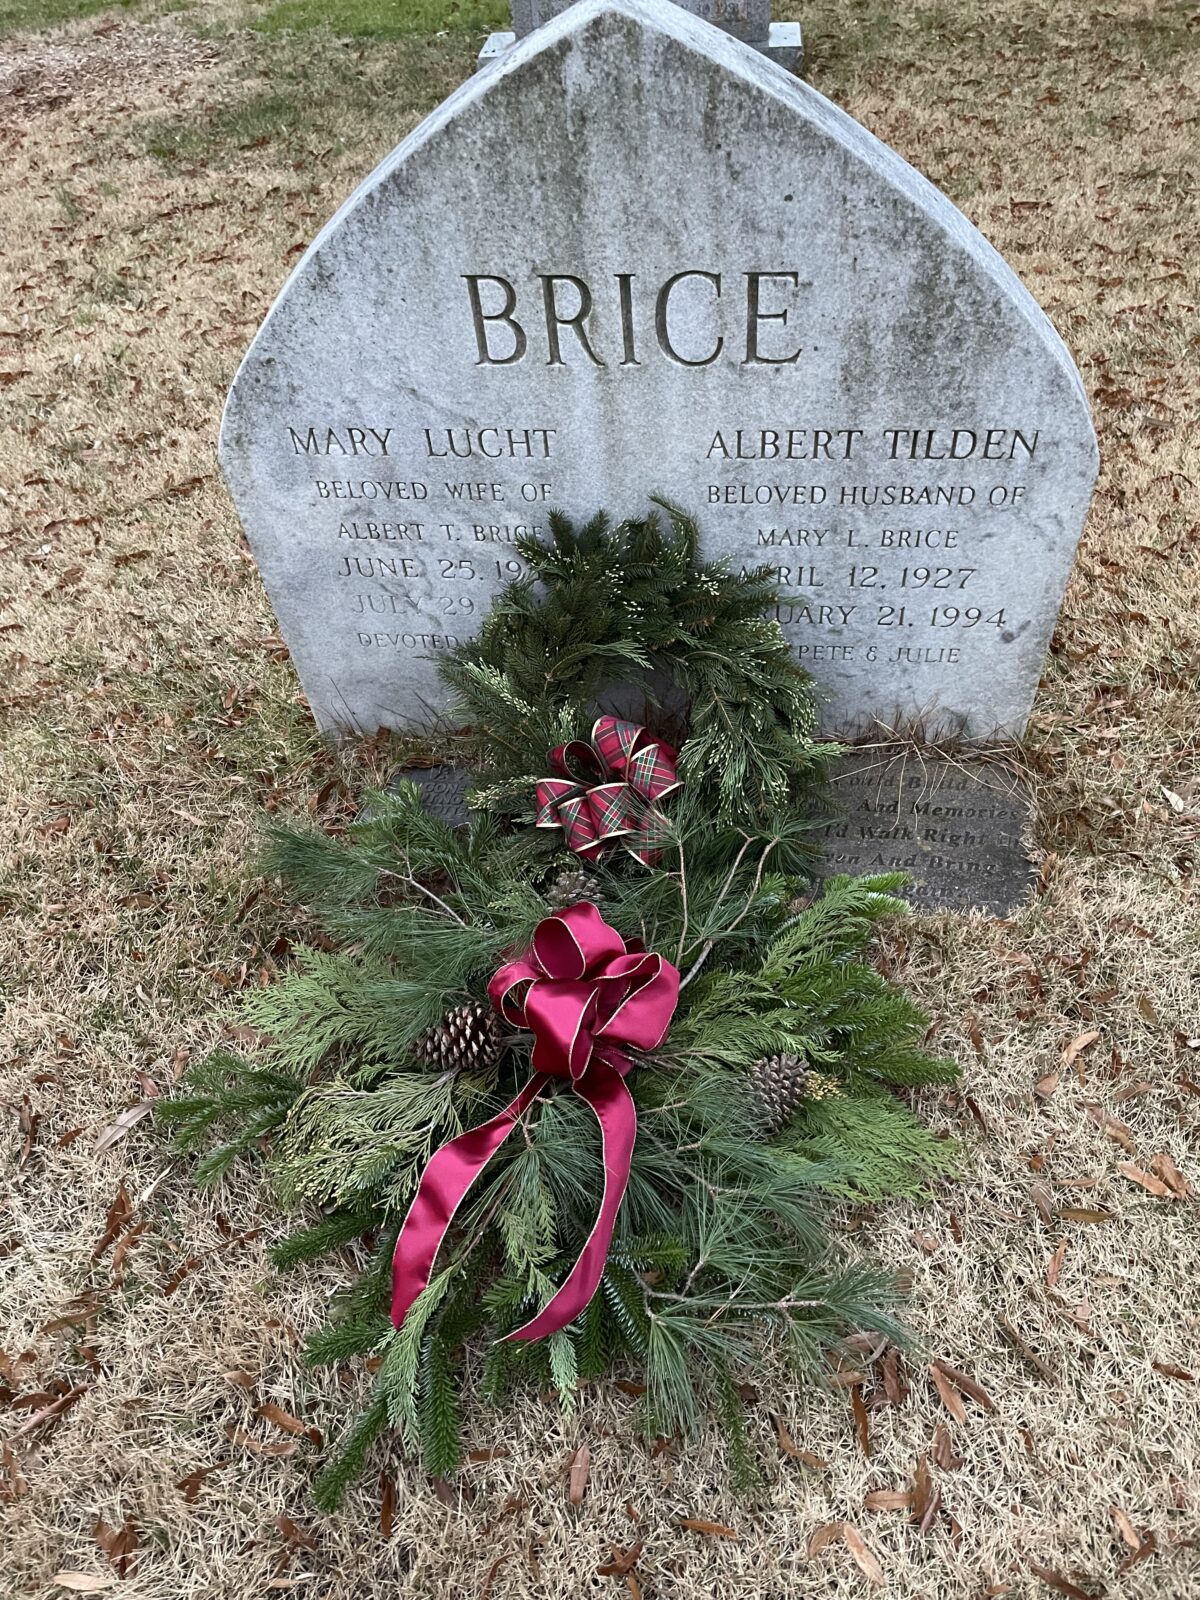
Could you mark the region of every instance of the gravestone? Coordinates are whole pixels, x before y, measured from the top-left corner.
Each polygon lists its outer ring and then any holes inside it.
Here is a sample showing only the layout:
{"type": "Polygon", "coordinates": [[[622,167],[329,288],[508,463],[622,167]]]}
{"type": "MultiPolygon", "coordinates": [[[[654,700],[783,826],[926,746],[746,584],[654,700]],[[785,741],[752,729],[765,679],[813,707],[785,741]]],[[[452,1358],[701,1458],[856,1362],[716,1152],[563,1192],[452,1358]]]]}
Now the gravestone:
{"type": "Polygon", "coordinates": [[[1000,762],[975,758],[948,759],[885,746],[852,750],[834,765],[830,790],[838,814],[816,835],[822,847],[819,875],[874,873],[903,869],[910,875],[910,886],[900,893],[919,911],[978,909],[1004,917],[1027,897],[1033,870],[1021,844],[1029,818],[1030,798],[1023,779],[1000,762]]]}
{"type": "Polygon", "coordinates": [[[298,263],[240,367],[223,418],[220,459],[318,724],[330,733],[432,725],[445,702],[436,661],[473,632],[499,587],[522,570],[512,542],[558,507],[575,517],[643,515],[656,491],[698,517],[707,554],[776,567],[789,596],[777,611],[787,637],[823,692],[825,727],[851,735],[886,725],[978,738],[1020,733],[1026,721],[1097,470],[1095,441],[1079,375],[1050,323],[1002,259],[938,191],[849,117],[751,48],[666,0],[583,0],[522,40],[448,99],[351,196],[298,263]]]}
{"type": "MultiPolygon", "coordinates": [[[[794,22],[772,23],[770,0],[676,0],[677,4],[765,54],[790,71],[797,68],[802,48],[800,25],[794,22]]],[[[491,34],[480,51],[479,64],[485,65],[501,56],[512,44],[566,9],[572,0],[511,0],[513,30],[491,34]]]]}

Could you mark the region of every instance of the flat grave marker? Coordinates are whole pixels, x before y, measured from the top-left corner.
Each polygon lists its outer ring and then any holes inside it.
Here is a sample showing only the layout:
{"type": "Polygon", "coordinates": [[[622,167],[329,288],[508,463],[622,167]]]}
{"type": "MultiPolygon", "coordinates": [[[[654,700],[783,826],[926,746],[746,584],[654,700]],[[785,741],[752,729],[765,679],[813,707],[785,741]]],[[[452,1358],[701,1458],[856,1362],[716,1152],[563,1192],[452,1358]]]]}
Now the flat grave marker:
{"type": "Polygon", "coordinates": [[[430,815],[453,827],[467,826],[473,817],[465,801],[470,784],[469,775],[465,769],[452,763],[444,763],[431,767],[402,767],[391,774],[388,783],[388,791],[394,791],[402,781],[414,783],[420,793],[423,805],[430,815]]]}
{"type": "Polygon", "coordinates": [[[999,762],[973,757],[953,759],[926,756],[893,747],[852,749],[834,765],[830,790],[839,813],[817,834],[823,851],[818,870],[822,879],[840,873],[867,874],[902,869],[911,875],[911,886],[900,893],[919,911],[978,909],[996,916],[1008,916],[1027,898],[1034,873],[1021,841],[1032,810],[1025,781],[999,762]]]}

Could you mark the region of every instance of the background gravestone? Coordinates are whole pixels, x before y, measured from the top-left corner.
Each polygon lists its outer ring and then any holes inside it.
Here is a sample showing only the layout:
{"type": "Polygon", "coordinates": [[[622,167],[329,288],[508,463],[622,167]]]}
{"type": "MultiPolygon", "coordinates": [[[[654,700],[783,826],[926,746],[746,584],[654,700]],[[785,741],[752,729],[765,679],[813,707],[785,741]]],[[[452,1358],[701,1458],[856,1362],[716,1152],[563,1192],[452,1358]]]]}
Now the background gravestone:
{"type": "MultiPolygon", "coordinates": [[[[770,0],[675,0],[683,9],[703,18],[724,31],[759,50],[784,67],[793,70],[797,67],[802,45],[800,26],[794,22],[772,23],[770,0]]],[[[571,0],[511,0],[513,31],[490,34],[479,56],[481,66],[497,58],[515,42],[566,9],[571,0]]]]}
{"type": "Polygon", "coordinates": [[[1096,474],[1095,441],[1079,376],[1052,326],[998,255],[931,185],[847,116],[751,49],[665,0],[581,0],[458,90],[370,176],[311,244],[260,330],[232,387],[222,427],[221,461],[318,723],[329,731],[429,725],[442,702],[436,659],[475,629],[500,585],[522,570],[512,541],[558,506],[573,516],[644,514],[655,491],[698,516],[707,553],[776,566],[791,598],[778,609],[787,637],[825,692],[827,727],[847,732],[903,723],[977,738],[1022,730],[1096,474]]]}

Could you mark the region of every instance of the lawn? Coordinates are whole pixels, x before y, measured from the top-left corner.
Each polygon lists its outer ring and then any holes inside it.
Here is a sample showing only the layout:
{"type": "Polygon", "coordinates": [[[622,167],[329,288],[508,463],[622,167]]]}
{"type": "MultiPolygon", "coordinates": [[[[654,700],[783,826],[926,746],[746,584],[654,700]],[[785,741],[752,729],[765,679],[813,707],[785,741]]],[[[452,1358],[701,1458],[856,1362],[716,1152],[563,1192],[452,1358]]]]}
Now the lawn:
{"type": "Polygon", "coordinates": [[[1100,15],[1082,0],[920,6],[820,0],[802,10],[809,79],[939,184],[1003,252],[1050,314],[1078,360],[1094,406],[1105,464],[1023,753],[1037,787],[1037,893],[1012,920],[928,916],[893,928],[879,955],[935,1016],[933,1043],[963,1063],[962,1090],[929,1098],[926,1114],[965,1143],[966,1173],[921,1204],[845,1212],[839,1229],[912,1281],[909,1319],[920,1341],[896,1382],[868,1370],[858,1426],[845,1388],[812,1397],[749,1374],[765,1489],[740,1501],[725,1488],[718,1442],[640,1444],[620,1386],[599,1385],[570,1423],[547,1401],[517,1413],[469,1412],[471,1463],[454,1485],[431,1484],[397,1453],[379,1456],[342,1514],[317,1516],[307,1496],[315,1462],[361,1372],[311,1375],[296,1350],[342,1276],[336,1265],[277,1276],[265,1255],[281,1224],[251,1169],[198,1198],[151,1115],[192,1055],[233,1030],[221,1003],[276,972],[304,924],[252,868],[263,814],[336,820],[390,760],[382,742],[335,758],[317,741],[214,459],[219,409],[238,359],[303,246],[361,176],[469,72],[483,34],[504,19],[490,0],[460,8],[210,0],[174,7],[1,3],[0,412],[0,1099],[5,1121],[0,1232],[1,1595],[121,1591],[145,1600],[269,1594],[543,1597],[618,1594],[660,1600],[862,1595],[870,1583],[828,1524],[855,1527],[898,1600],[1079,1595],[1131,1600],[1200,1598],[1200,1241],[1194,1196],[1162,1174],[1200,1180],[1200,783],[1197,249],[1198,32],[1191,6],[1117,0],[1100,15]],[[985,1399],[944,1399],[929,1369],[939,1360],[972,1377],[985,1399]],[[919,1525],[908,1514],[916,1474],[929,1474],[941,1502],[919,1525]],[[583,1504],[568,1503],[568,1463],[584,1443],[592,1458],[583,1504]]]}

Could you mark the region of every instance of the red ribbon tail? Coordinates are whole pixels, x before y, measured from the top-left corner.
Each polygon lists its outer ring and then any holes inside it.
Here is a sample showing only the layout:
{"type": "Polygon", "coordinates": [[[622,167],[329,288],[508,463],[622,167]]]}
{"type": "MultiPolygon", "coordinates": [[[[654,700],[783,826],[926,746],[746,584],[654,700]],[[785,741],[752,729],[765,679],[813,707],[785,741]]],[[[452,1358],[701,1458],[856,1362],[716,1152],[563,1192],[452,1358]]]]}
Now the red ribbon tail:
{"type": "Polygon", "coordinates": [[[583,1076],[574,1086],[575,1092],[591,1106],[600,1127],[605,1178],[604,1191],[596,1221],[573,1268],[550,1302],[532,1319],[506,1336],[506,1340],[538,1340],[568,1325],[588,1306],[601,1280],[615,1224],[628,1182],[637,1124],[635,1103],[621,1073],[607,1061],[595,1057],[583,1076]]]}
{"type": "Polygon", "coordinates": [[[452,1139],[438,1149],[425,1168],[396,1243],[393,1261],[391,1319],[398,1329],[412,1305],[427,1286],[437,1253],[458,1209],[477,1177],[535,1098],[547,1079],[538,1072],[528,1081],[515,1099],[495,1118],[452,1139]]]}

